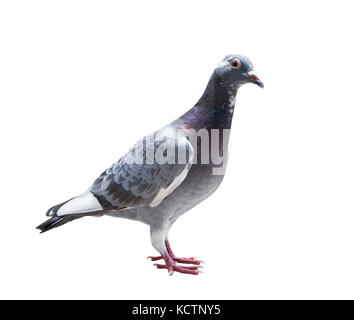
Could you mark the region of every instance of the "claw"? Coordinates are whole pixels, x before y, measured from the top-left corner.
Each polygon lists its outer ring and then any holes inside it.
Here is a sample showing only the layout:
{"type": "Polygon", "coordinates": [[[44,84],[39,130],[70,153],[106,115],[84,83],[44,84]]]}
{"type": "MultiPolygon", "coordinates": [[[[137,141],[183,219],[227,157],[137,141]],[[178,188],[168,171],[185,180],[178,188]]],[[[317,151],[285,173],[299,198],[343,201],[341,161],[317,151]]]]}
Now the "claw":
{"type": "Polygon", "coordinates": [[[205,262],[204,261],[200,259],[196,259],[195,261],[197,261],[201,264],[204,264],[205,266],[205,262]]]}
{"type": "Polygon", "coordinates": [[[190,257],[192,258],[188,258],[196,261],[198,261],[203,264],[205,264],[205,262],[198,257],[190,257]]]}

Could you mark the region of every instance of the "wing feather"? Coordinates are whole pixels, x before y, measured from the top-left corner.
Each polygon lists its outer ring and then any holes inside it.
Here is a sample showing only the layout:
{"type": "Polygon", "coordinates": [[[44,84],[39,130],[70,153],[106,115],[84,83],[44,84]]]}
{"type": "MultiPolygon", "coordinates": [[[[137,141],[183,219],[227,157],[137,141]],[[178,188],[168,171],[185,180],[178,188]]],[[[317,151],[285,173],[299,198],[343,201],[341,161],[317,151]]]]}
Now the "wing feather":
{"type": "Polygon", "coordinates": [[[112,209],[152,205],[150,206],[156,206],[176,188],[181,184],[186,177],[193,161],[194,152],[191,144],[187,139],[176,134],[158,132],[141,140],[130,149],[129,152],[101,174],[91,186],[90,190],[100,202],[104,209],[108,209],[109,205],[112,209]],[[162,161],[157,161],[156,156],[162,147],[168,150],[175,150],[175,153],[167,152],[166,163],[160,164],[162,161]],[[153,146],[153,152],[155,156],[153,163],[147,163],[147,148],[153,146]],[[185,148],[186,161],[179,163],[177,148],[185,148]],[[143,163],[137,162],[137,154],[142,155],[143,163]],[[149,141],[153,138],[153,145],[144,142],[149,141]]]}

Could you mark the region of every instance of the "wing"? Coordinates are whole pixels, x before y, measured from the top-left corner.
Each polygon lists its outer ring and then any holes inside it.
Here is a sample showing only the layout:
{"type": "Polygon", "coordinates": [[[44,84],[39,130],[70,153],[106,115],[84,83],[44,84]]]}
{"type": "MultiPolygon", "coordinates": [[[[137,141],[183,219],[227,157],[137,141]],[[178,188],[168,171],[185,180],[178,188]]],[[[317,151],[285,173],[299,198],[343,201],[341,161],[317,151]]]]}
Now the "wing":
{"type": "Polygon", "coordinates": [[[159,204],[176,188],[181,184],[186,177],[193,162],[194,153],[193,148],[189,141],[184,137],[180,137],[175,134],[167,134],[163,133],[154,133],[146,137],[133,146],[128,153],[100,175],[93,184],[90,189],[91,193],[97,198],[104,210],[111,209],[121,209],[148,205],[153,207],[159,204]]]}

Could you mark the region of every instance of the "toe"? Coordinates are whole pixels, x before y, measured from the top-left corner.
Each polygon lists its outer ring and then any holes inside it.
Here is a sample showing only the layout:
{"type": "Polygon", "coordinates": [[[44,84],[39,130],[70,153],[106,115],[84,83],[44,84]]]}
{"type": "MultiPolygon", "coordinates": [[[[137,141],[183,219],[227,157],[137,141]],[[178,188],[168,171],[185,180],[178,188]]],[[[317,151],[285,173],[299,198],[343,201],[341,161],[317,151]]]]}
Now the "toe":
{"type": "Polygon", "coordinates": [[[147,259],[151,259],[151,261],[155,261],[163,259],[163,257],[161,256],[148,256],[147,259]]]}
{"type": "Polygon", "coordinates": [[[173,259],[176,262],[185,264],[189,264],[200,265],[202,262],[204,265],[204,261],[202,260],[198,260],[192,257],[193,258],[177,258],[177,257],[173,259]]]}

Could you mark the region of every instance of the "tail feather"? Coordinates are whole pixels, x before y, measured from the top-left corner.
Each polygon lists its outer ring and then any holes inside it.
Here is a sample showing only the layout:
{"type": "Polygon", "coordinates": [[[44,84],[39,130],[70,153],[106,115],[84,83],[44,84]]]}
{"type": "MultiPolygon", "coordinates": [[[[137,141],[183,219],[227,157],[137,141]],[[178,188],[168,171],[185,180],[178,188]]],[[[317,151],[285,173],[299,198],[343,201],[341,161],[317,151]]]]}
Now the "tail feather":
{"type": "Polygon", "coordinates": [[[44,222],[35,228],[40,229],[42,234],[43,233],[52,229],[60,226],[75,219],[79,218],[82,216],[75,217],[77,216],[54,216],[44,222]]]}
{"type": "Polygon", "coordinates": [[[51,218],[40,225],[36,228],[42,231],[41,233],[45,232],[62,225],[73,220],[86,216],[100,216],[111,210],[111,208],[103,209],[100,203],[94,195],[91,192],[87,191],[86,192],[78,196],[68,200],[60,204],[54,206],[49,209],[45,214],[51,218]]]}
{"type": "Polygon", "coordinates": [[[68,200],[52,207],[47,211],[46,215],[52,217],[36,227],[36,228],[42,231],[39,233],[43,233],[52,229],[60,226],[75,219],[82,217],[80,216],[75,216],[71,215],[63,216],[57,216],[56,214],[60,207],[61,207],[66,203],[70,201],[71,199],[68,200]]]}

